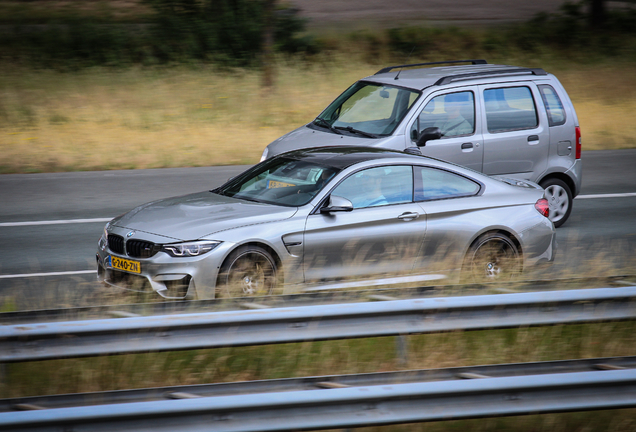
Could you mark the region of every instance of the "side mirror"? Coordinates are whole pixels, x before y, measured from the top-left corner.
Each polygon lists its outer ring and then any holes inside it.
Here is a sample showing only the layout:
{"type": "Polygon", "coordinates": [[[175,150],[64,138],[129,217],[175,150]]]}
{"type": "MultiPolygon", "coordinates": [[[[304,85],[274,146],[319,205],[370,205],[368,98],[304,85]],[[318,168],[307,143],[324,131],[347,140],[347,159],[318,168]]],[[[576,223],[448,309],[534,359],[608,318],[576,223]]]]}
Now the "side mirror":
{"type": "Polygon", "coordinates": [[[423,130],[417,140],[416,145],[419,147],[425,146],[427,141],[440,139],[443,136],[439,128],[440,127],[428,127],[423,130]]]}
{"type": "Polygon", "coordinates": [[[329,214],[333,212],[349,212],[353,210],[353,205],[351,201],[345,198],[340,196],[336,196],[332,195],[329,199],[328,205],[320,209],[321,214],[329,214]]]}

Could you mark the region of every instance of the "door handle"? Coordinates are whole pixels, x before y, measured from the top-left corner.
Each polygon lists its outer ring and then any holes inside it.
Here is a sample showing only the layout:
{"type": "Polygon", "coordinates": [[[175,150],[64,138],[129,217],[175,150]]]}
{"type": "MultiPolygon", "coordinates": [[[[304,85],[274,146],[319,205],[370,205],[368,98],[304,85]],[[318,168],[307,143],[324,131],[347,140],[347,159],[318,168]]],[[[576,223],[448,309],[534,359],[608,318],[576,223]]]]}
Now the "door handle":
{"type": "Polygon", "coordinates": [[[419,217],[419,213],[415,212],[406,212],[397,217],[399,218],[398,219],[405,221],[410,221],[418,218],[419,217]]]}
{"type": "Polygon", "coordinates": [[[461,144],[461,149],[468,149],[473,148],[473,143],[465,143],[461,144]]]}
{"type": "Polygon", "coordinates": [[[539,141],[539,136],[537,135],[531,135],[529,136],[528,136],[527,140],[528,142],[539,141]]]}

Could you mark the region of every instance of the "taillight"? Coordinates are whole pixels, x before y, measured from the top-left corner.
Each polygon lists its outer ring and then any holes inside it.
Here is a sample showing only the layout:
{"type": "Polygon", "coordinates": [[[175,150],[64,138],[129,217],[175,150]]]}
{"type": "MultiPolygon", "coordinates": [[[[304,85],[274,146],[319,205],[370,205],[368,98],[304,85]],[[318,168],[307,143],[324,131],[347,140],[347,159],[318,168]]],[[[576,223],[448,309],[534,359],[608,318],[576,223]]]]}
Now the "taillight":
{"type": "Polygon", "coordinates": [[[547,218],[549,215],[549,203],[547,199],[544,198],[540,198],[535,204],[535,209],[542,215],[547,218]]]}
{"type": "Polygon", "coordinates": [[[578,126],[576,127],[575,128],[575,134],[576,148],[575,152],[576,156],[576,159],[580,159],[581,157],[582,144],[581,141],[581,134],[580,127],[578,126]]]}

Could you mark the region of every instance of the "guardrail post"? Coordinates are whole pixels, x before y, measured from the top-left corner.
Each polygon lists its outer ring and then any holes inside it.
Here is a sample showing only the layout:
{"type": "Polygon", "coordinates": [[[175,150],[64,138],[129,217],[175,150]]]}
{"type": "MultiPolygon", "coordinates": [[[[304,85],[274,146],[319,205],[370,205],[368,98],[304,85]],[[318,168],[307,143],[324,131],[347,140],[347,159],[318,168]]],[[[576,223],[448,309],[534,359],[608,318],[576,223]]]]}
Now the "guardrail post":
{"type": "Polygon", "coordinates": [[[4,394],[4,390],[3,392],[5,386],[6,386],[8,390],[8,379],[7,368],[6,363],[2,362],[0,362],[0,394],[4,394]]]}
{"type": "Polygon", "coordinates": [[[408,362],[408,341],[405,335],[402,334],[395,337],[396,351],[397,361],[400,366],[407,366],[408,362]]]}

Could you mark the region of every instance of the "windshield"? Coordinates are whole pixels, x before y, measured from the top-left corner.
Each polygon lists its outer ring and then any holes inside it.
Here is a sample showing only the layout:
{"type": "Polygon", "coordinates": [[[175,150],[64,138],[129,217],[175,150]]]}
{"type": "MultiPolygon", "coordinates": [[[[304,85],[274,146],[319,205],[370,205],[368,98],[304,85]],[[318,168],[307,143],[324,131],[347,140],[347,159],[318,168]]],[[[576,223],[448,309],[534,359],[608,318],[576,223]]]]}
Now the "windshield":
{"type": "Polygon", "coordinates": [[[235,179],[231,180],[226,184],[213,192],[226,196],[252,201],[287,206],[301,206],[307,204],[325,185],[330,179],[340,171],[339,169],[305,161],[285,158],[275,158],[257,165],[235,179]]]}
{"type": "Polygon", "coordinates": [[[348,89],[323,111],[313,124],[319,127],[329,129],[336,133],[343,131],[356,135],[373,138],[392,134],[395,129],[404,117],[420,94],[419,92],[402,88],[365,82],[357,82],[348,89]]]}

